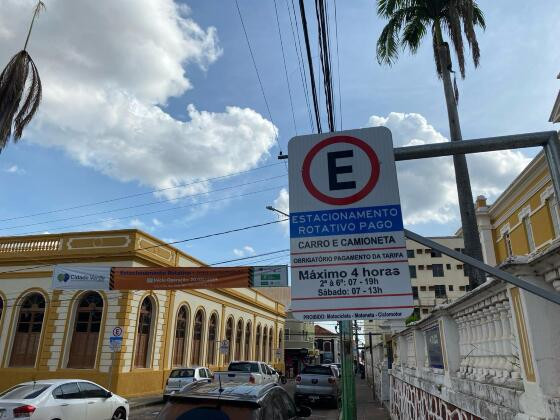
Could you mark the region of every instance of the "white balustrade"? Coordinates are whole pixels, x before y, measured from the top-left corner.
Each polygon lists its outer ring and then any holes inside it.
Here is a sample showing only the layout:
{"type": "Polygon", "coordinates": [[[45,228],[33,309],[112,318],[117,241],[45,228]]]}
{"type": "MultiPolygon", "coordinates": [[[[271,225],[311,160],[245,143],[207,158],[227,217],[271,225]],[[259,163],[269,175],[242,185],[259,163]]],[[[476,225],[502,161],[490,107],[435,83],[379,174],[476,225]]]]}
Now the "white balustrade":
{"type": "Polygon", "coordinates": [[[514,344],[515,338],[512,327],[512,316],[506,291],[502,291],[459,311],[453,315],[456,322],[459,335],[460,365],[457,373],[458,377],[479,381],[503,384],[520,381],[520,373],[518,352],[514,344]]]}

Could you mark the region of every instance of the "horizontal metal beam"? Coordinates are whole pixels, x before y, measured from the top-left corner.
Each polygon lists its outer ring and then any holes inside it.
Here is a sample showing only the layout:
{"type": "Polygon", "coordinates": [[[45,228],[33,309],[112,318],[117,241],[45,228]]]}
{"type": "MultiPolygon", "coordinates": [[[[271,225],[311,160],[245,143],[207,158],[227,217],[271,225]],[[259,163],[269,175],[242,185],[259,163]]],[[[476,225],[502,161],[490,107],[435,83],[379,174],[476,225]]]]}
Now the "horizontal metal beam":
{"type": "Polygon", "coordinates": [[[477,268],[493,276],[537,295],[549,301],[560,305],[560,294],[549,290],[544,289],[531,283],[521,279],[501,269],[488,265],[469,256],[451,249],[427,238],[405,229],[404,231],[407,238],[433,249],[469,265],[477,268]]]}
{"type": "MultiPolygon", "coordinates": [[[[466,154],[479,153],[493,151],[545,146],[551,138],[557,138],[557,133],[554,131],[545,131],[543,132],[527,133],[515,135],[493,137],[452,142],[433,143],[424,145],[401,147],[394,148],[394,153],[395,161],[400,161],[425,158],[447,156],[461,154],[466,154]]],[[[288,159],[288,155],[279,155],[277,159],[288,159]]]]}
{"type": "Polygon", "coordinates": [[[557,134],[553,131],[540,132],[506,136],[492,137],[488,138],[437,143],[423,145],[402,147],[394,148],[395,161],[399,161],[452,155],[477,153],[493,151],[514,149],[543,146],[547,143],[552,136],[557,134]]]}

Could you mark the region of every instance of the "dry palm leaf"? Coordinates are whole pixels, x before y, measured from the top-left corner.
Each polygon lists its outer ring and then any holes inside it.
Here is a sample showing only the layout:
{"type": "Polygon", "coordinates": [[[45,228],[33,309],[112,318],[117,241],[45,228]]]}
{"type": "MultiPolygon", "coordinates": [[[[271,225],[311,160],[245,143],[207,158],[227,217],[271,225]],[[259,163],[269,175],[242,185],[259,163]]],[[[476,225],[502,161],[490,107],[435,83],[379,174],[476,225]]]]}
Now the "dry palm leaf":
{"type": "Polygon", "coordinates": [[[25,126],[30,122],[38,108],[41,100],[42,90],[38,71],[32,59],[26,50],[34,22],[38,15],[45,7],[44,3],[39,0],[35,8],[23,50],[14,55],[0,75],[0,153],[7,144],[13,132],[13,141],[17,142],[21,137],[25,126]]]}

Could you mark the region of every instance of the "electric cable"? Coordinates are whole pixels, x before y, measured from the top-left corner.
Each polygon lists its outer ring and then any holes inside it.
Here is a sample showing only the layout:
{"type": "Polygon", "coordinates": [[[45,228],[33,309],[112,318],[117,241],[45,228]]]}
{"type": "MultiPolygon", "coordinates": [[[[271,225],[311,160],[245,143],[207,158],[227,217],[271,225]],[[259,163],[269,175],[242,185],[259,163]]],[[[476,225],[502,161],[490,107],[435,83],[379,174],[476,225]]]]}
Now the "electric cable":
{"type": "Polygon", "coordinates": [[[297,137],[298,132],[297,127],[295,116],[294,107],[292,98],[292,94],[289,80],[287,68],[285,55],[283,42],[279,19],[277,4],[277,0],[273,0],[278,31],[281,49],[284,68],[286,81],[287,84],[289,97],[292,116],[294,127],[294,131],[297,137]]]}
{"type": "Polygon", "coordinates": [[[0,222],[3,222],[25,218],[29,218],[49,214],[66,211],[108,203],[141,196],[185,187],[195,185],[201,183],[223,179],[258,170],[280,165],[283,163],[278,162],[276,163],[256,167],[248,170],[241,171],[226,175],[207,178],[188,183],[180,184],[176,186],[157,189],[144,192],[121,196],[110,199],[63,208],[19,216],[10,218],[0,219],[0,222]]]}

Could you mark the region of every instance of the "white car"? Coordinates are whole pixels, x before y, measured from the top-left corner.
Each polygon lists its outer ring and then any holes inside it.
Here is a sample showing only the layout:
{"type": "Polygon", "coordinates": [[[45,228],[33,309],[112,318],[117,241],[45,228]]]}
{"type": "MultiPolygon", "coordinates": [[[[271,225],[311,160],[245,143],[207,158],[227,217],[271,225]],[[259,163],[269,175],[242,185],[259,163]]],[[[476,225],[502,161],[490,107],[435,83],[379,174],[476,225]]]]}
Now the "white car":
{"type": "Polygon", "coordinates": [[[21,383],[5,391],[0,394],[0,419],[5,420],[24,418],[32,420],[108,420],[127,419],[129,414],[129,405],[127,400],[90,381],[74,379],[55,379],[21,383]]]}
{"type": "Polygon", "coordinates": [[[277,382],[277,378],[271,370],[264,362],[254,361],[231,361],[227,371],[215,372],[215,380],[220,380],[226,382],[245,382],[255,384],[264,384],[273,382],[277,382]]]}
{"type": "Polygon", "coordinates": [[[164,400],[166,400],[168,396],[178,392],[188,384],[194,382],[201,381],[212,382],[213,374],[207,367],[193,367],[191,368],[176,368],[171,371],[164,391],[164,400]]]}
{"type": "Polygon", "coordinates": [[[280,381],[280,374],[271,366],[267,364],[266,365],[266,366],[270,372],[271,377],[272,376],[274,384],[275,383],[279,383],[280,381]]]}

